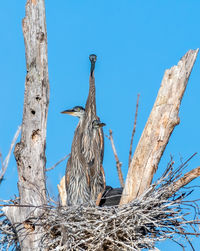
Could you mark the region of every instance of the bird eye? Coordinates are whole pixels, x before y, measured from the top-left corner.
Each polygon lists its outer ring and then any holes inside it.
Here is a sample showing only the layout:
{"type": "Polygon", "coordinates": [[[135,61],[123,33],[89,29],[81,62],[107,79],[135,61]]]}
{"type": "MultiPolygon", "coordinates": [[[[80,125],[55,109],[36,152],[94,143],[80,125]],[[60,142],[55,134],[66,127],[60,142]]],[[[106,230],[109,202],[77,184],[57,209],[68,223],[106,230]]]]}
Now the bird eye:
{"type": "Polygon", "coordinates": [[[78,113],[80,111],[80,107],[76,107],[75,109],[78,113]]]}

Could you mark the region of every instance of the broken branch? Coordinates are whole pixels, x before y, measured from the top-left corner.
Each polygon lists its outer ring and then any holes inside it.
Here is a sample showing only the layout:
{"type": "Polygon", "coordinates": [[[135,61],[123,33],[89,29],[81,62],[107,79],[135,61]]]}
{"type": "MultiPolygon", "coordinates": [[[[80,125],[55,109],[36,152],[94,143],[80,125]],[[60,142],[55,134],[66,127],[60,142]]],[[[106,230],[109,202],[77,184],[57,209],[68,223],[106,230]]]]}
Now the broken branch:
{"type": "Polygon", "coordinates": [[[2,181],[8,166],[12,150],[21,131],[21,126],[19,126],[15,134],[11,143],[9,151],[7,156],[6,157],[4,161],[3,160],[2,154],[0,153],[1,162],[2,168],[0,174],[0,184],[1,182],[2,181]]]}
{"type": "Polygon", "coordinates": [[[170,196],[177,192],[179,189],[185,186],[189,183],[196,178],[200,176],[200,166],[188,172],[181,178],[174,182],[171,187],[170,196]]]}
{"type": "Polygon", "coordinates": [[[134,124],[131,138],[130,148],[129,153],[129,157],[128,168],[129,168],[131,163],[132,153],[133,139],[135,134],[137,119],[138,112],[139,100],[140,94],[138,94],[137,97],[136,109],[135,114],[134,124]]]}
{"type": "Polygon", "coordinates": [[[112,134],[112,130],[110,128],[109,132],[109,136],[105,136],[110,140],[114,155],[116,161],[116,165],[119,178],[121,186],[122,187],[124,187],[124,182],[123,175],[121,169],[122,164],[119,160],[116,149],[114,143],[114,142],[112,134]]]}
{"type": "Polygon", "coordinates": [[[171,135],[176,125],[179,124],[180,120],[178,115],[181,101],[187,85],[189,77],[196,59],[198,53],[198,49],[196,50],[189,50],[182,58],[177,65],[168,70],[166,70],[157,97],[150,115],[146,124],[139,142],[136,149],[129,168],[123,193],[120,204],[125,204],[131,201],[148,189],[152,181],[154,173],[156,172],[160,159],[163,153],[171,135]]]}

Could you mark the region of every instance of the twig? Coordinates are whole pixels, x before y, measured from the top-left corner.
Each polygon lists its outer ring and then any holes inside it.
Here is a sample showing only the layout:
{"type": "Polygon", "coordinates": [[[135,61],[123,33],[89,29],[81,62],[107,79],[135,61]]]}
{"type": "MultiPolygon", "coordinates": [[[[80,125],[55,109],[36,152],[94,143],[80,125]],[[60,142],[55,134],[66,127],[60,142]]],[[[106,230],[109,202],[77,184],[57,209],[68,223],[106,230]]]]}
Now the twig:
{"type": "Polygon", "coordinates": [[[136,128],[137,118],[138,112],[139,100],[140,94],[138,94],[137,97],[136,109],[135,114],[134,124],[132,133],[130,146],[129,153],[129,158],[128,167],[129,169],[130,165],[132,157],[132,152],[133,140],[136,128]]]}
{"type": "MultiPolygon", "coordinates": [[[[180,234],[185,235],[185,237],[191,247],[193,251],[195,251],[195,250],[192,244],[187,235],[188,235],[188,233],[184,233],[186,232],[180,227],[177,227],[180,232],[180,234]]],[[[189,235],[191,234],[190,232],[189,235]]]]}
{"type": "Polygon", "coordinates": [[[113,137],[112,135],[112,131],[110,128],[109,132],[109,136],[106,135],[106,138],[107,136],[109,140],[110,140],[114,155],[116,161],[116,165],[119,178],[121,186],[122,187],[124,187],[124,182],[123,175],[121,169],[122,164],[119,160],[116,149],[114,143],[113,137]]]}
{"type": "Polygon", "coordinates": [[[3,162],[2,156],[0,153],[0,155],[2,167],[0,174],[0,184],[1,182],[2,181],[8,166],[12,150],[21,131],[21,125],[20,125],[17,130],[14,136],[11,144],[10,147],[8,154],[3,162]]]}
{"type": "Polygon", "coordinates": [[[63,161],[71,155],[69,154],[65,156],[55,164],[51,167],[45,170],[48,171],[49,171],[53,169],[63,161]]]}
{"type": "Polygon", "coordinates": [[[188,172],[181,178],[176,181],[172,184],[172,190],[171,195],[175,193],[182,187],[183,187],[189,183],[196,178],[200,176],[200,167],[198,167],[194,169],[189,172],[188,172]]]}
{"type": "MultiPolygon", "coordinates": [[[[2,169],[3,171],[4,165],[3,161],[3,157],[0,151],[0,161],[2,169]]],[[[1,178],[0,176],[0,182],[3,178],[4,177],[1,178]]],[[[1,172],[2,172],[2,171],[1,170],[1,172]]]]}

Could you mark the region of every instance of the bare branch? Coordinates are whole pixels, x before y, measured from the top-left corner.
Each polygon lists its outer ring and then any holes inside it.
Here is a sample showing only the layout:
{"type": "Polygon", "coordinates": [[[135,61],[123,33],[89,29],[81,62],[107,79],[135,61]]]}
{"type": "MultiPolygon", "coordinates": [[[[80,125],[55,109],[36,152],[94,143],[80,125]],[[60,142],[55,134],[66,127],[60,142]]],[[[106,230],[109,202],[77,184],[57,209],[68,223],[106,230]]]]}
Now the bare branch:
{"type": "Polygon", "coordinates": [[[62,162],[71,155],[69,154],[65,156],[55,164],[51,167],[45,170],[48,171],[52,170],[62,162]]]}
{"type": "MultiPolygon", "coordinates": [[[[67,197],[66,193],[65,180],[65,176],[63,176],[60,182],[61,183],[57,185],[57,186],[59,193],[61,204],[62,206],[66,206],[66,197],[67,197]]],[[[49,171],[53,169],[68,157],[71,155],[69,154],[63,157],[63,158],[50,168],[46,169],[46,171],[49,171]]]]}
{"type": "Polygon", "coordinates": [[[156,172],[160,159],[163,153],[171,135],[175,127],[180,121],[178,114],[182,98],[188,82],[189,77],[196,59],[198,53],[198,49],[196,50],[189,50],[179,62],[178,64],[165,72],[157,97],[150,115],[146,124],[139,142],[136,149],[129,168],[123,193],[120,204],[126,204],[144,192],[150,185],[152,181],[154,173],[156,172]]]}
{"type": "Polygon", "coordinates": [[[129,168],[131,163],[132,153],[133,139],[135,134],[137,119],[138,112],[139,100],[140,94],[138,94],[137,97],[136,109],[135,114],[134,124],[131,138],[130,148],[129,153],[129,157],[128,168],[129,168]]]}
{"type": "Polygon", "coordinates": [[[109,132],[109,136],[105,136],[110,140],[114,155],[116,161],[116,165],[119,178],[121,186],[122,187],[124,187],[124,182],[123,175],[121,169],[122,164],[119,160],[116,149],[114,143],[114,142],[112,134],[112,130],[110,128],[109,132]]]}
{"type": "Polygon", "coordinates": [[[171,195],[172,195],[178,191],[178,190],[186,185],[196,178],[200,176],[200,167],[198,167],[194,169],[189,172],[187,172],[184,176],[173,183],[171,188],[172,192],[171,190],[171,195]]]}
{"type": "Polygon", "coordinates": [[[0,184],[3,179],[5,173],[4,168],[3,157],[1,153],[0,151],[0,157],[1,169],[0,180],[0,184]]]}
{"type": "Polygon", "coordinates": [[[9,151],[7,156],[6,157],[4,161],[3,160],[1,152],[0,155],[2,168],[0,174],[0,184],[1,182],[2,181],[8,166],[12,150],[21,131],[21,125],[20,125],[17,130],[15,134],[11,143],[9,151]]]}

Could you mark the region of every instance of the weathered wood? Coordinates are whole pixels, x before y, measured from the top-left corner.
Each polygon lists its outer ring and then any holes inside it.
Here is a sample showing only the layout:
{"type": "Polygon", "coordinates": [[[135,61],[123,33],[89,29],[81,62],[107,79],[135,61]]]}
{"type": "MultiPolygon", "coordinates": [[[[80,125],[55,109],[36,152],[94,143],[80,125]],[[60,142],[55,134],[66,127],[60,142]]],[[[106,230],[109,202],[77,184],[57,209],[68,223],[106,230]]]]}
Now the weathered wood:
{"type": "Polygon", "coordinates": [[[66,189],[65,180],[65,176],[63,176],[59,184],[57,184],[58,192],[59,190],[60,201],[62,206],[66,206],[67,204],[67,196],[66,189]]]}
{"type": "Polygon", "coordinates": [[[117,170],[120,183],[121,187],[124,187],[124,181],[122,172],[121,168],[122,164],[119,160],[115,146],[113,136],[112,130],[110,128],[109,132],[109,136],[107,136],[111,143],[111,145],[114,155],[116,163],[116,166],[117,170]]]}
{"type": "Polygon", "coordinates": [[[170,197],[175,193],[181,188],[185,186],[195,179],[200,176],[200,167],[198,167],[188,172],[182,177],[173,183],[172,182],[171,189],[170,188],[169,193],[168,197],[170,197]]]}
{"type": "MultiPolygon", "coordinates": [[[[17,144],[15,148],[15,156],[17,163],[19,180],[18,181],[18,186],[20,202],[21,205],[27,205],[40,206],[46,204],[46,184],[45,171],[46,159],[45,155],[46,137],[46,127],[49,98],[49,82],[48,75],[47,52],[47,38],[44,0],[27,0],[26,9],[26,15],[22,22],[26,53],[26,62],[27,72],[25,84],[24,109],[23,114],[22,130],[20,143],[17,144]]],[[[18,222],[24,224],[16,229],[19,239],[21,250],[39,250],[39,246],[41,231],[38,226],[33,226],[30,221],[26,221],[27,217],[34,216],[38,217],[41,212],[39,209],[28,207],[14,207],[10,208],[8,207],[3,210],[13,225],[18,222]]]]}
{"type": "Polygon", "coordinates": [[[128,171],[122,198],[121,199],[120,204],[126,204],[144,192],[151,184],[153,176],[157,169],[161,157],[167,144],[171,134],[176,125],[179,124],[179,116],[178,116],[180,104],[190,75],[198,53],[198,49],[196,50],[189,50],[179,62],[177,66],[175,66],[170,69],[165,71],[164,77],[154,105],[143,132],[132,159],[130,167],[128,171]]]}
{"type": "Polygon", "coordinates": [[[21,131],[21,126],[19,126],[18,129],[15,134],[11,144],[10,147],[8,154],[6,157],[4,161],[3,162],[3,158],[1,152],[0,153],[1,164],[0,177],[0,185],[3,179],[8,166],[8,165],[12,151],[13,147],[14,147],[18,137],[21,131]]]}
{"type": "Polygon", "coordinates": [[[131,138],[129,153],[129,155],[128,168],[129,168],[131,163],[132,157],[132,153],[133,139],[135,134],[137,121],[138,109],[139,104],[139,100],[140,94],[137,95],[137,100],[136,107],[135,116],[133,128],[131,138]]]}

